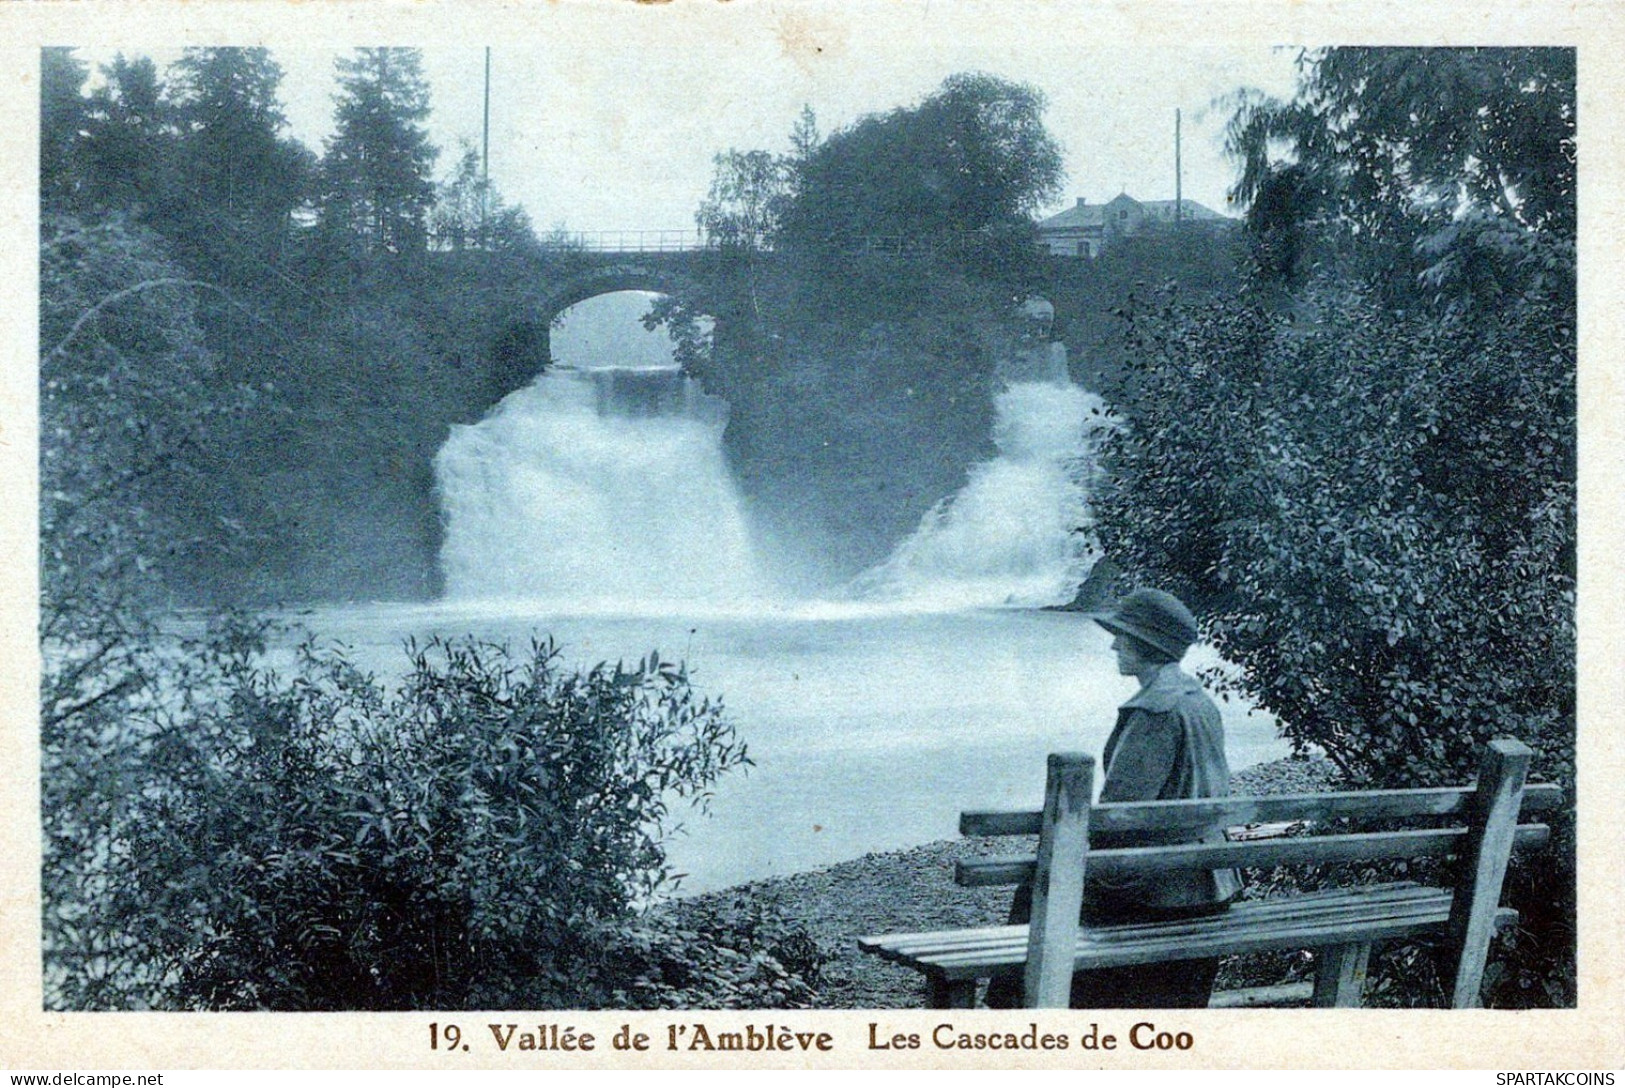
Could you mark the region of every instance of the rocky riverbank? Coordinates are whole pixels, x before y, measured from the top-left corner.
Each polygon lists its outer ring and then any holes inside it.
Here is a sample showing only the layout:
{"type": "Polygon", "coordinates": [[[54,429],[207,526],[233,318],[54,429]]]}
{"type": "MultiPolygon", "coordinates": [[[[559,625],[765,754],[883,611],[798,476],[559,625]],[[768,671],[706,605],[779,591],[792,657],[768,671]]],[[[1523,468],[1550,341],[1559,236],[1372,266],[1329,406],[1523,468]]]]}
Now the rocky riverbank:
{"type": "MultiPolygon", "coordinates": [[[[696,897],[689,902],[733,910],[760,911],[789,927],[802,929],[817,945],[825,960],[815,987],[817,1007],[837,1009],[922,1007],[925,994],[919,974],[857,951],[857,936],[908,929],[933,929],[994,924],[1004,919],[1010,896],[1009,888],[961,888],[953,882],[954,861],[972,856],[1033,852],[1031,840],[1010,840],[948,840],[892,852],[870,854],[818,870],[755,882],[696,897]]],[[[1326,760],[1288,759],[1241,770],[1232,777],[1232,792],[1254,795],[1325,790],[1335,778],[1335,769],[1326,760]]],[[[1256,964],[1227,964],[1226,973],[1240,977],[1233,985],[1258,985],[1256,964]]]]}

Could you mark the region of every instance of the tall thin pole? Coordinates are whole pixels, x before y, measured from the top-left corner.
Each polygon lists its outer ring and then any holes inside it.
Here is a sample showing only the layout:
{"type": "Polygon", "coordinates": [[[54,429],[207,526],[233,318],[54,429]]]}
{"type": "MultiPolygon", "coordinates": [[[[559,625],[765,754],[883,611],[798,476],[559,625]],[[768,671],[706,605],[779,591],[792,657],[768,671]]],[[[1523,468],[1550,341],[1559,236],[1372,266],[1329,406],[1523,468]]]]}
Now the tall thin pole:
{"type": "Polygon", "coordinates": [[[483,139],[482,158],[481,217],[481,231],[482,235],[486,232],[489,202],[490,97],[491,50],[488,45],[485,49],[484,68],[483,139]]]}
{"type": "Polygon", "coordinates": [[[1181,111],[1176,107],[1175,148],[1176,188],[1176,203],[1174,219],[1177,225],[1182,219],[1183,206],[1182,197],[1181,128],[1181,111]]]}

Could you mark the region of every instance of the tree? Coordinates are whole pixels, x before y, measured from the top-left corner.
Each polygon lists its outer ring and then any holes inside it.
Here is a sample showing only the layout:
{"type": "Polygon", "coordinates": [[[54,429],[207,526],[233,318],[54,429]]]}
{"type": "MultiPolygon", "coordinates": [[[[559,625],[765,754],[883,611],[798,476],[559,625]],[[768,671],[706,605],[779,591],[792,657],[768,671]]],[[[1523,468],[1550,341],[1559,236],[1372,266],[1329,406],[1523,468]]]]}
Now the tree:
{"type": "Polygon", "coordinates": [[[1248,92],[1234,95],[1226,145],[1242,168],[1234,194],[1249,206],[1249,222],[1295,266],[1302,261],[1306,234],[1359,237],[1362,247],[1384,247],[1372,266],[1380,276],[1396,258],[1427,288],[1457,296],[1515,296],[1531,275],[1544,276],[1546,290],[1565,279],[1561,268],[1552,275],[1551,253],[1527,252],[1526,245],[1573,237],[1575,226],[1576,111],[1574,50],[1566,48],[1362,48],[1325,49],[1301,55],[1297,94],[1289,103],[1248,92]]]}
{"type": "Polygon", "coordinates": [[[84,164],[79,160],[88,122],[88,106],[83,90],[88,74],[87,64],[75,57],[72,48],[46,47],[41,50],[40,190],[42,204],[55,210],[65,210],[72,206],[83,181],[84,164]]]}
{"type": "Polygon", "coordinates": [[[816,117],[810,106],[804,106],[789,136],[790,155],[777,155],[763,150],[747,151],[732,149],[714,155],[712,180],[706,197],[696,214],[696,225],[711,245],[743,251],[772,248],[783,216],[799,195],[804,170],[820,143],[816,117]]]}
{"type": "Polygon", "coordinates": [[[222,418],[238,415],[253,403],[247,392],[221,381],[195,318],[195,296],[207,288],[166,258],[153,234],[117,219],[92,223],[48,215],[41,246],[40,471],[40,635],[44,662],[41,697],[42,743],[50,744],[69,731],[111,722],[151,697],[155,675],[151,620],[186,570],[233,555],[238,543],[239,513],[215,474],[222,418]]]}
{"type": "Polygon", "coordinates": [[[160,214],[173,198],[170,184],[174,137],[171,115],[155,65],[148,57],[127,58],[121,53],[100,69],[103,81],[89,96],[83,145],[85,183],[81,191],[83,206],[136,211],[144,215],[160,214]]]}
{"type": "Polygon", "coordinates": [[[713,177],[707,195],[696,214],[696,224],[709,243],[722,248],[750,251],[771,247],[789,192],[788,161],[762,150],[746,152],[731,149],[714,157],[713,177]]]}
{"type": "MultiPolygon", "coordinates": [[[[1195,306],[1171,297],[1138,300],[1126,340],[1131,372],[1105,391],[1127,418],[1105,449],[1108,489],[1094,503],[1105,549],[1135,577],[1185,594],[1205,616],[1209,640],[1243,671],[1236,686],[1277,717],[1295,745],[1323,749],[1353,780],[1386,787],[1431,784],[1472,774],[1479,747],[1495,735],[1519,736],[1536,750],[1535,774],[1572,787],[1575,731],[1576,461],[1572,51],[1556,50],[1360,50],[1311,53],[1291,104],[1242,100],[1232,127],[1253,229],[1287,238],[1291,264],[1271,267],[1240,296],[1195,306]],[[1287,159],[1270,155],[1274,140],[1286,141],[1287,159]]],[[[1570,817],[1558,815],[1559,848],[1508,882],[1532,930],[1521,939],[1535,956],[1506,971],[1502,1001],[1572,1002],[1574,877],[1570,817]]]]}
{"type": "Polygon", "coordinates": [[[397,48],[365,48],[336,62],[340,89],[336,104],[336,134],[327,141],[323,163],[322,221],[329,231],[344,232],[368,252],[404,253],[423,250],[427,237],[426,218],[436,195],[429,171],[438,152],[429,142],[423,123],[429,114],[429,94],[418,50],[397,48]]]}
{"type": "Polygon", "coordinates": [[[1124,406],[1134,422],[1110,440],[1106,464],[1114,484],[1096,505],[1110,555],[1201,603],[1214,644],[1245,671],[1248,692],[1281,717],[1284,734],[1304,746],[1321,746],[1354,780],[1411,785],[1470,772],[1479,746],[1493,735],[1519,735],[1541,751],[1545,768],[1562,765],[1572,738],[1574,457],[1572,338],[1550,311],[1531,310],[1496,324],[1393,315],[1363,299],[1326,297],[1316,327],[1302,329],[1261,307],[1214,304],[1140,312],[1134,326],[1139,385],[1124,406]]]}
{"type": "Polygon", "coordinates": [[[42,590],[50,632],[54,606],[81,604],[100,593],[120,603],[148,592],[166,553],[185,544],[187,532],[169,533],[180,510],[159,499],[197,467],[193,456],[201,445],[215,365],[195,318],[195,294],[206,287],[166,258],[155,236],[116,219],[89,225],[73,218],[47,217],[41,247],[41,506],[42,590]]]}
{"type": "Polygon", "coordinates": [[[1042,116],[1047,101],[1037,89],[980,73],[960,73],[946,79],[940,90],[924,102],[919,111],[923,125],[938,132],[945,143],[950,222],[958,229],[981,229],[1026,218],[1059,192],[1062,170],[1060,150],[1044,127],[1042,116]]]}
{"type": "MultiPolygon", "coordinates": [[[[1255,301],[1161,306],[1139,314],[1134,327],[1135,392],[1110,391],[1130,421],[1108,442],[1103,465],[1109,485],[1093,502],[1103,546],[1135,579],[1178,591],[1203,615],[1207,639],[1242,672],[1229,686],[1276,715],[1295,747],[1324,750],[1353,782],[1381,787],[1435,785],[1474,774],[1479,748],[1493,736],[1518,736],[1536,751],[1535,776],[1573,790],[1575,763],[1575,345],[1572,319],[1550,302],[1511,309],[1499,319],[1395,311],[1343,285],[1308,300],[1318,318],[1300,323],[1255,301]]],[[[1514,903],[1525,919],[1517,959],[1505,954],[1497,1003],[1573,1002],[1574,870],[1572,815],[1559,813],[1555,848],[1508,877],[1514,903]]]]}
{"type": "Polygon", "coordinates": [[[790,134],[791,152],[789,159],[792,177],[798,178],[802,167],[812,156],[822,141],[815,112],[809,104],[804,106],[790,134]]]}
{"type": "Polygon", "coordinates": [[[457,251],[476,249],[495,251],[529,251],[539,247],[529,217],[522,208],[509,206],[483,174],[479,151],[466,142],[453,175],[437,188],[436,202],[429,216],[429,229],[436,248],[457,251]]]}
{"type": "Polygon", "coordinates": [[[1033,260],[1034,227],[1029,214],[1057,193],[1062,175],[1060,149],[1043,126],[1044,97],[1033,88],[977,72],[954,75],[916,106],[864,118],[821,141],[796,165],[793,198],[779,218],[778,242],[814,271],[811,306],[820,312],[846,311],[872,320],[906,316],[923,304],[930,277],[919,274],[928,263],[950,276],[966,276],[1014,299],[1037,287],[1037,262],[1033,260]]]}
{"type": "MultiPolygon", "coordinates": [[[[188,48],[170,70],[169,95],[179,133],[179,153],[185,164],[179,176],[194,206],[193,216],[218,231],[222,227],[238,235],[258,254],[276,253],[289,225],[289,215],[305,196],[308,152],[295,142],[281,137],[286,121],[277,95],[283,72],[264,48],[188,48]]],[[[209,229],[184,232],[197,237],[209,237],[209,229]]]]}
{"type": "Polygon", "coordinates": [[[785,216],[784,234],[797,244],[850,246],[854,241],[877,235],[928,237],[950,232],[990,230],[1017,224],[1058,192],[1062,174],[1060,150],[1043,126],[1044,96],[1035,89],[980,73],[953,75],[916,107],[870,116],[834,134],[806,154],[798,172],[797,200],[785,216]]]}

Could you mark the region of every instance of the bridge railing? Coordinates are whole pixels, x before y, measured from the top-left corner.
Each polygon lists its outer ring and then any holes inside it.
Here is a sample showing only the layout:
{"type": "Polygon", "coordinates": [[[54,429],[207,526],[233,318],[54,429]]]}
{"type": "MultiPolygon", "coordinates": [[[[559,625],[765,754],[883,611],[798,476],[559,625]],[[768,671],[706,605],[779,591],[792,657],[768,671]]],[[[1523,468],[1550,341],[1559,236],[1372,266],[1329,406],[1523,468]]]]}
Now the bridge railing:
{"type": "Polygon", "coordinates": [[[620,230],[616,231],[566,232],[561,237],[566,246],[587,252],[646,253],[692,252],[708,248],[707,239],[696,230],[620,230]]]}
{"type": "MultiPolygon", "coordinates": [[[[696,230],[613,230],[609,231],[565,232],[553,234],[550,240],[565,247],[589,253],[686,253],[718,248],[719,242],[696,230]]],[[[841,253],[850,256],[872,255],[902,258],[927,258],[939,253],[950,244],[950,239],[939,236],[887,235],[848,236],[836,241],[841,253]]],[[[761,240],[755,245],[758,250],[770,251],[774,248],[769,240],[761,240]]],[[[964,238],[973,237],[981,232],[967,232],[951,244],[964,244],[964,238]]]]}

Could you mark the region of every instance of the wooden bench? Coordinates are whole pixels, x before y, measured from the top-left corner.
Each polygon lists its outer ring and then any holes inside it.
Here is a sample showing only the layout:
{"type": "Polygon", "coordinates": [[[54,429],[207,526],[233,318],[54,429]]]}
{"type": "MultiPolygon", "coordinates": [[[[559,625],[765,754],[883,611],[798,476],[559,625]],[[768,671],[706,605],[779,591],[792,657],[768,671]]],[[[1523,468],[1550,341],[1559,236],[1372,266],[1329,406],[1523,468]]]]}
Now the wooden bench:
{"type": "Polygon", "coordinates": [[[979,979],[1021,974],[1026,1007],[1066,1007],[1074,970],[1283,949],[1315,950],[1318,966],[1311,999],[1318,1006],[1359,1006],[1371,946],[1378,941],[1427,935],[1443,937],[1450,959],[1446,982],[1452,1007],[1476,1007],[1488,948],[1495,929],[1516,922],[1516,912],[1498,905],[1511,850],[1545,844],[1550,832],[1542,823],[1519,824],[1520,814],[1552,809],[1563,801],[1557,786],[1524,784],[1532,752],[1518,741],[1499,739],[1487,745],[1477,786],[1092,805],[1094,760],[1083,754],[1050,755],[1043,811],[962,813],[960,833],[975,836],[1039,835],[1037,856],[964,860],[956,866],[956,882],[968,886],[1033,884],[1031,924],[860,937],[860,948],[921,971],[929,982],[929,1007],[971,1007],[979,979]],[[1455,856],[1454,880],[1446,888],[1403,883],[1364,885],[1235,903],[1224,913],[1188,920],[1084,928],[1078,923],[1086,869],[1120,875],[1176,870],[1255,867],[1455,856]],[[1212,829],[1282,822],[1318,824],[1335,819],[1396,820],[1438,817],[1446,827],[1194,842],[1212,829]],[[1179,832],[1188,845],[1089,850],[1090,829],[1117,832],[1179,832]]]}

